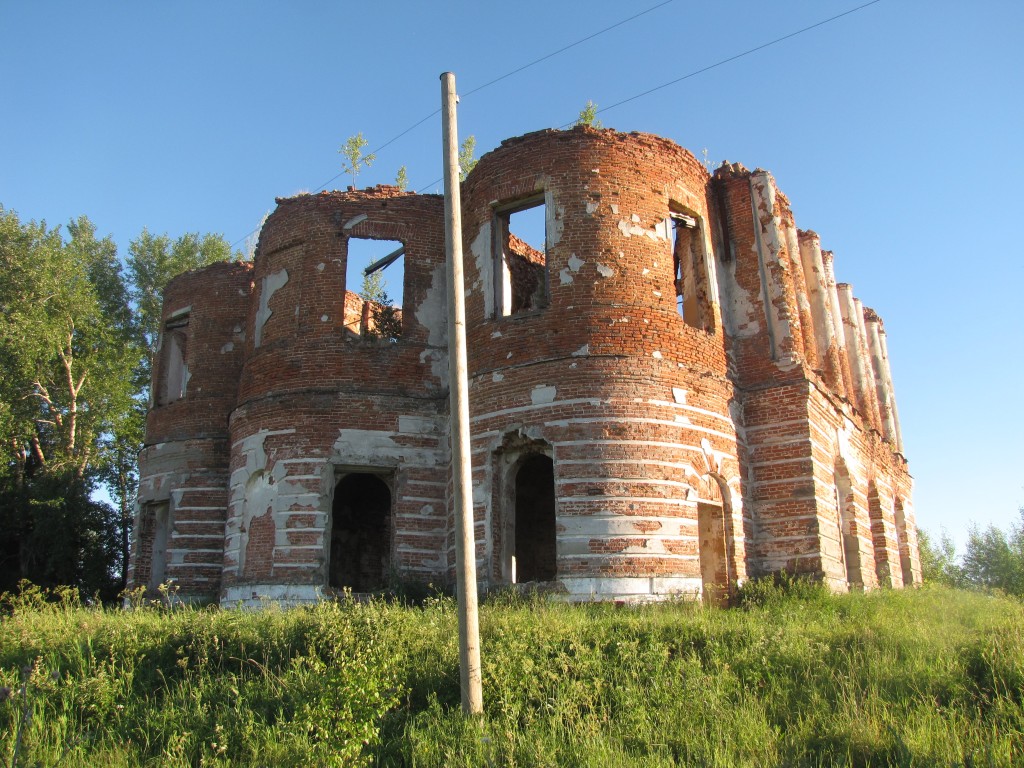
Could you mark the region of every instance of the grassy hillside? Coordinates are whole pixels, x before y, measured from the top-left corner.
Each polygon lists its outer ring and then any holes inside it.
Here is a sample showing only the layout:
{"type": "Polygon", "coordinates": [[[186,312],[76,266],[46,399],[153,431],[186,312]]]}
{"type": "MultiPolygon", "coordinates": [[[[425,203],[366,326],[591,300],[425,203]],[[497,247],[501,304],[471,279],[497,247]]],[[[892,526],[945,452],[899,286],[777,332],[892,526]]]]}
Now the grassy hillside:
{"type": "Polygon", "coordinates": [[[455,607],[443,598],[416,609],[383,603],[330,605],[292,611],[138,610],[129,612],[83,608],[72,601],[46,606],[31,594],[12,602],[0,628],[0,684],[10,689],[0,707],[0,763],[10,765],[16,748],[19,765],[116,766],[156,765],[665,766],[1001,766],[1024,765],[1024,607],[1017,601],[937,588],[834,597],[806,587],[795,597],[764,589],[744,608],[725,611],[684,604],[642,607],[570,606],[512,599],[491,601],[482,612],[485,719],[468,723],[459,712],[455,607]]]}

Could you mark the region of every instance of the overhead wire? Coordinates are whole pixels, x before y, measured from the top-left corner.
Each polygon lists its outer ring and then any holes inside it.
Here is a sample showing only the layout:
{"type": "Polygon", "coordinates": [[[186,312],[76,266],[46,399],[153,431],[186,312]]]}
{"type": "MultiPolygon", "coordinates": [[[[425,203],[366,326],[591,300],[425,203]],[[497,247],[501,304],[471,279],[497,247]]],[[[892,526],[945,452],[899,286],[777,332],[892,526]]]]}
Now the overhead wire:
{"type": "MultiPolygon", "coordinates": [[[[594,114],[600,114],[651,94],[800,35],[881,2],[881,0],[870,1],[823,20],[756,46],[614,103],[596,110],[594,114]]],[[[468,97],[503,80],[599,36],[675,1],[664,1],[569,44],[555,51],[514,69],[462,94],[460,98],[468,97]]],[[[440,107],[420,119],[369,153],[376,154],[441,112],[440,107]]],[[[348,171],[342,171],[313,190],[319,192],[348,171]]],[[[439,178],[416,191],[421,193],[439,184],[443,180],[439,178]]],[[[258,228],[232,244],[232,249],[257,232],[258,228]]],[[[574,125],[577,121],[573,120],[558,127],[563,129],[574,125]]]]}
{"type": "MultiPolygon", "coordinates": [[[[880,2],[882,0],[871,0],[871,1],[816,23],[724,59],[622,100],[608,106],[596,110],[594,114],[599,114],[615,108],[716,68],[804,33],[880,2]]],[[[558,127],[562,129],[574,125],[576,120],[558,127]]]]}
{"type": "MultiPolygon", "coordinates": [[[[759,51],[829,23],[878,3],[883,0],[869,0],[871,1],[836,15],[731,56],[677,78],[596,110],[594,114],[600,114],[668,87],[759,51]]],[[[437,185],[443,179],[439,178],[417,191],[421,193],[428,189],[437,185]]],[[[576,124],[579,120],[574,120],[557,127],[563,130],[576,124]]]]}
{"type": "MultiPolygon", "coordinates": [[[[503,80],[599,36],[671,3],[676,0],[663,0],[663,1],[571,43],[559,49],[518,67],[471,90],[459,97],[464,98],[483,90],[503,80]]],[[[439,107],[367,154],[376,154],[441,112],[439,107]]],[[[324,190],[330,184],[348,172],[343,170],[316,188],[314,193],[324,190]]],[[[231,247],[232,249],[257,232],[257,228],[236,241],[231,247]]],[[[425,186],[420,192],[437,184],[440,179],[425,186]]]]}

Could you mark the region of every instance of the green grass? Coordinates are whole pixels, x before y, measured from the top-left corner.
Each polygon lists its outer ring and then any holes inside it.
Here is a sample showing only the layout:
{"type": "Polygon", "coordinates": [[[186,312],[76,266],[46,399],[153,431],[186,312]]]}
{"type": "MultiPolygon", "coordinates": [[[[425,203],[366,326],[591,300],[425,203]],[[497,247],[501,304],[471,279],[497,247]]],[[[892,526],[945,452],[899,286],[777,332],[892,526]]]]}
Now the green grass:
{"type": "Polygon", "coordinates": [[[309,609],[247,612],[190,609],[121,611],[83,608],[72,600],[43,605],[36,594],[17,600],[0,626],[0,684],[12,690],[0,707],[0,765],[11,765],[19,730],[18,765],[119,766],[253,765],[566,766],[1024,766],[1024,606],[1016,600],[937,588],[834,597],[806,587],[796,596],[770,589],[754,590],[744,609],[717,610],[684,603],[642,607],[576,606],[503,597],[485,604],[481,614],[485,717],[470,721],[460,715],[455,606],[450,599],[429,600],[419,609],[381,602],[326,604],[309,609]]]}

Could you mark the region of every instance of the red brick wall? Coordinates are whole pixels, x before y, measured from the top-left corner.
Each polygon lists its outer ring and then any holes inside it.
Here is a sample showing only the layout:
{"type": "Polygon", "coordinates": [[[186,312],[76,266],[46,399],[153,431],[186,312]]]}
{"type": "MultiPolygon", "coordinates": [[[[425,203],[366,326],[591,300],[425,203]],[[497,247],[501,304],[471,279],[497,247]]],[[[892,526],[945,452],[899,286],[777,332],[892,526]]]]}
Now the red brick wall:
{"type": "MultiPolygon", "coordinates": [[[[534,133],[507,141],[481,159],[462,188],[474,497],[479,575],[485,584],[504,583],[513,577],[515,472],[527,456],[540,452],[554,461],[557,587],[574,597],[652,598],[675,592],[722,594],[710,584],[783,569],[812,574],[843,590],[855,572],[867,588],[921,580],[906,460],[882,433],[877,398],[855,395],[842,340],[819,344],[822,304],[812,307],[793,211],[770,174],[731,164],[711,176],[689,152],[660,137],[578,128],[534,133]],[[530,261],[546,267],[546,306],[502,316],[497,246],[501,212],[544,195],[548,245],[530,261]],[[676,305],[671,212],[693,218],[700,328],[685,322],[676,305]],[[836,484],[850,487],[837,504],[836,484]]],[[[371,472],[391,489],[390,550],[385,558],[401,577],[444,581],[455,574],[447,428],[447,342],[442,199],[378,188],[283,198],[263,229],[254,265],[219,265],[175,280],[168,289],[164,316],[192,304],[187,334],[190,378],[185,398],[150,411],[140,501],[170,498],[177,509],[170,574],[196,595],[220,594],[226,602],[270,593],[307,599],[328,585],[332,498],[337,481],[347,472],[371,472]],[[402,337],[395,343],[358,336],[361,301],[344,282],[350,237],[400,241],[406,246],[402,337]]],[[[140,576],[147,567],[144,546],[136,554],[140,576]]]]}

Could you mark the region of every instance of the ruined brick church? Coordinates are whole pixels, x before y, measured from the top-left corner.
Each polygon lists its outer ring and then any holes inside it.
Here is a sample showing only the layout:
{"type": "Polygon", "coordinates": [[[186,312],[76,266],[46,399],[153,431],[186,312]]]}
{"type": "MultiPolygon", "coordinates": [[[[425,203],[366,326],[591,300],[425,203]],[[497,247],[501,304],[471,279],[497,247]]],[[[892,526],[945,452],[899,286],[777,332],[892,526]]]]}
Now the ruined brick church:
{"type": "MultiPolygon", "coordinates": [[[[911,493],[882,321],[834,277],[833,258],[813,231],[797,230],[789,204],[770,173],[725,163],[712,175],[687,151],[662,137],[580,128],[514,137],[483,157],[462,184],[473,487],[478,576],[483,588],[534,581],[569,599],[655,600],[682,594],[716,600],[750,577],[782,570],[813,575],[838,590],[919,584],[921,576],[911,493]],[[518,223],[536,215],[543,233],[529,242],[518,223]]],[[[443,198],[383,187],[282,198],[263,228],[253,263],[222,263],[174,278],[166,290],[144,451],[129,582],[151,588],[172,580],[183,598],[231,605],[268,599],[301,603],[342,591],[373,592],[400,580],[445,583],[454,579],[454,526],[448,438],[448,363],[443,198]],[[387,276],[402,289],[397,331],[379,333],[379,305],[363,300],[345,280],[349,250],[357,239],[398,241],[405,274],[387,276]]]]}

